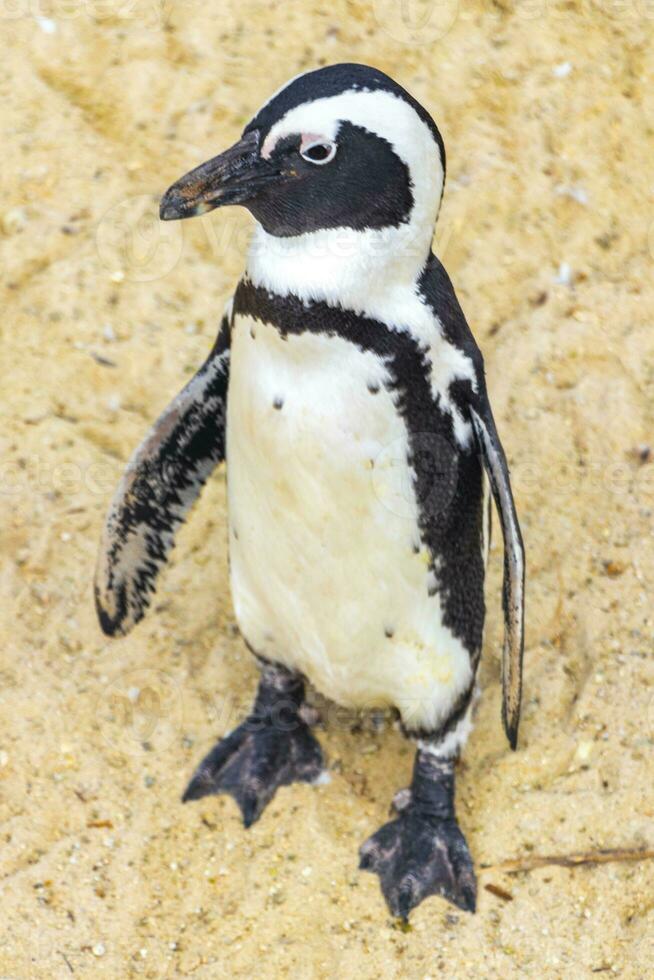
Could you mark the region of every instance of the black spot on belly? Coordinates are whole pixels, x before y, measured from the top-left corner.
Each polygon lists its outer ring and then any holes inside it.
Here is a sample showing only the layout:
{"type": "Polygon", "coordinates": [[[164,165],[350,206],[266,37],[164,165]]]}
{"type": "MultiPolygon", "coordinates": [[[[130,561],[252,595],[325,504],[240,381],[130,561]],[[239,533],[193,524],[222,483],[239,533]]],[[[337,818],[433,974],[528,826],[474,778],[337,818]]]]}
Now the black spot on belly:
{"type": "Polygon", "coordinates": [[[252,339],[256,339],[256,333],[254,329],[254,328],[251,327],[250,330],[250,336],[252,339]]]}
{"type": "Polygon", "coordinates": [[[395,631],[393,628],[389,627],[385,627],[384,632],[386,637],[391,639],[394,635],[395,631]]]}
{"type": "Polygon", "coordinates": [[[284,404],[284,400],[281,396],[276,396],[273,401],[273,407],[277,410],[281,410],[284,404]]]}
{"type": "Polygon", "coordinates": [[[377,394],[380,390],[380,385],[374,382],[368,382],[367,386],[368,390],[371,394],[377,394]]]}

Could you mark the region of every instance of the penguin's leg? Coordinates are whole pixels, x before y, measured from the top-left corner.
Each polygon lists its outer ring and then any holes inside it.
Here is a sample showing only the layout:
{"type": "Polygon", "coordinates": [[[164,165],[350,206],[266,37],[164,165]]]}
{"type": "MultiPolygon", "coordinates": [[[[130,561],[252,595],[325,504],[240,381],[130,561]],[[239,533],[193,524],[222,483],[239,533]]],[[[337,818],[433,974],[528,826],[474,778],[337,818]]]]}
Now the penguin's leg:
{"type": "MultiPolygon", "coordinates": [[[[465,911],[474,912],[476,907],[476,881],[469,848],[456,820],[454,805],[455,785],[455,764],[459,747],[449,749],[454,740],[449,736],[440,739],[423,736],[419,739],[414,764],[411,786],[395,795],[393,807],[398,817],[384,825],[360,847],[360,868],[377,874],[380,879],[381,889],[392,914],[407,920],[411,910],[430,895],[440,895],[465,911]]],[[[467,721],[467,713],[460,723],[462,727],[467,721]]]]}
{"type": "Polygon", "coordinates": [[[282,666],[259,658],[261,663],[261,675],[257,695],[251,712],[246,720],[217,744],[199,765],[182,798],[185,802],[213,794],[228,793],[236,800],[246,829],[257,820],[274,795],[278,787],[296,782],[314,782],[324,770],[322,749],[310,731],[304,699],[305,687],[302,676],[282,666]]]}

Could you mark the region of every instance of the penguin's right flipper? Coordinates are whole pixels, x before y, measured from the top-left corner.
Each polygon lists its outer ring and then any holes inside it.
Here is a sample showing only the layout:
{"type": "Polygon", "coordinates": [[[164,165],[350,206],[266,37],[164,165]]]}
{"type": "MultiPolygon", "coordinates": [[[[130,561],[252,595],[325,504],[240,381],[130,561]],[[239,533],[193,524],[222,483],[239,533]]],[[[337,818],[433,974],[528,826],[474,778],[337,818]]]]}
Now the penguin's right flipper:
{"type": "Polygon", "coordinates": [[[484,392],[476,407],[469,409],[478,448],[487,473],[499,515],[504,539],[504,560],[503,605],[505,624],[505,633],[502,663],[502,683],[503,693],[502,714],[504,726],[511,748],[516,749],[521,703],[523,651],[524,647],[524,605],[525,563],[524,548],[512,493],[508,465],[496,428],[488,399],[484,392]]]}
{"type": "Polygon", "coordinates": [[[226,312],[215,344],[205,363],[164,411],[130,459],[107,516],[95,573],[95,604],[101,627],[107,635],[126,634],[145,614],[159,572],[173,546],[176,529],[183,521],[213,469],[224,459],[226,407],[230,349],[230,316],[226,312]]]}

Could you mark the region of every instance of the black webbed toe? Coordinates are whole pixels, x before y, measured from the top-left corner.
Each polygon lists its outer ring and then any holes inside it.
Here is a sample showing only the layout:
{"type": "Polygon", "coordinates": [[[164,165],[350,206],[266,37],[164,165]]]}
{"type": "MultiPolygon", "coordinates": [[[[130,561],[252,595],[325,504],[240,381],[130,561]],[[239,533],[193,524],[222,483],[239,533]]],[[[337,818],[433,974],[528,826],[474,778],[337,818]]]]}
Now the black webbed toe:
{"type": "Polygon", "coordinates": [[[383,894],[392,914],[407,921],[411,910],[431,895],[439,895],[465,911],[474,912],[476,907],[476,882],[471,858],[467,844],[454,818],[447,820],[425,817],[410,806],[395,820],[386,824],[363,845],[360,851],[360,868],[378,874],[383,894]]]}
{"type": "Polygon", "coordinates": [[[182,797],[183,802],[199,799],[208,795],[226,793],[232,796],[240,808],[245,826],[249,827],[257,820],[279,787],[296,782],[314,782],[324,769],[322,749],[300,714],[303,702],[303,685],[296,681],[283,687],[269,684],[269,676],[266,683],[263,679],[252,713],[246,721],[219,742],[201,762],[182,797]]]}

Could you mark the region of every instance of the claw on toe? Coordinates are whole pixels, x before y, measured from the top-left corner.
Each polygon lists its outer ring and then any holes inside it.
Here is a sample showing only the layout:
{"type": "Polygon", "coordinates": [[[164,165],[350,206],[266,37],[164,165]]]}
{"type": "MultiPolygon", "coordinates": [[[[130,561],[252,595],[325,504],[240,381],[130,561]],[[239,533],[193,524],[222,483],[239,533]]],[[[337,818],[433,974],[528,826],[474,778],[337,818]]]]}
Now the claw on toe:
{"type": "Polygon", "coordinates": [[[386,824],[361,846],[359,868],[378,874],[383,895],[392,914],[406,922],[412,909],[430,895],[439,895],[465,911],[474,912],[476,908],[476,881],[468,846],[454,818],[441,820],[418,813],[410,804],[401,811],[399,818],[386,824]]]}

